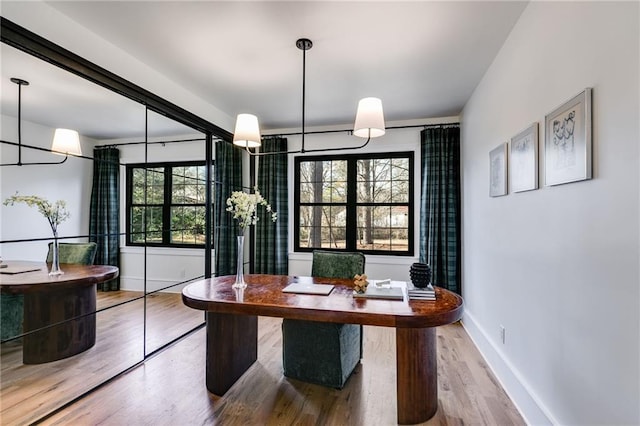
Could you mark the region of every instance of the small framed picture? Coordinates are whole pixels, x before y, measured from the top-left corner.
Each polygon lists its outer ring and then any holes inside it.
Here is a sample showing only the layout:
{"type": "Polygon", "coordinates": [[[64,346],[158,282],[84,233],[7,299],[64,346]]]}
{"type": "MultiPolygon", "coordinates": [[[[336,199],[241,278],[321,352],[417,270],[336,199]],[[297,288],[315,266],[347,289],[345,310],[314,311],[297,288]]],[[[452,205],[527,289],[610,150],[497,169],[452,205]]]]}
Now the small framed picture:
{"type": "Polygon", "coordinates": [[[590,87],[585,90],[553,111],[545,117],[544,173],[545,185],[549,186],[591,179],[592,175],[592,130],[591,105],[592,91],[590,87]]]}
{"type": "Polygon", "coordinates": [[[507,194],[507,144],[506,142],[491,150],[489,154],[490,158],[490,189],[489,193],[491,197],[503,196],[507,194]]]}
{"type": "Polygon", "coordinates": [[[538,189],[538,122],[531,125],[527,128],[511,138],[509,164],[510,168],[509,173],[511,192],[520,192],[538,189]]]}

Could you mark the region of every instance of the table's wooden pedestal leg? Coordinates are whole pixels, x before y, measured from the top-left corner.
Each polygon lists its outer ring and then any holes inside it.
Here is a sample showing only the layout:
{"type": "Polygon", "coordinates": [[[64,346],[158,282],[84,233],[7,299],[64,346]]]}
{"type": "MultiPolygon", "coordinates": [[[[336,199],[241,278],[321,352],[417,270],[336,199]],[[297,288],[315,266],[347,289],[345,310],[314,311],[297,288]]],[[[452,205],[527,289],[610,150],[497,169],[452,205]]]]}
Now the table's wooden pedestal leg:
{"type": "Polygon", "coordinates": [[[26,334],[23,341],[23,364],[39,364],[58,360],[78,354],[94,346],[96,338],[96,284],[51,292],[44,291],[40,292],[26,293],[24,299],[24,330],[26,334]],[[26,333],[33,330],[40,330],[30,333],[26,333]]]}
{"type": "Polygon", "coordinates": [[[437,369],[436,336],[435,328],[396,328],[397,379],[397,415],[399,424],[413,424],[425,422],[436,414],[438,401],[437,390],[437,369]]]}
{"type": "Polygon", "coordinates": [[[244,373],[257,359],[257,316],[236,315],[207,312],[206,319],[207,334],[206,385],[209,391],[220,396],[224,394],[244,373]]]}

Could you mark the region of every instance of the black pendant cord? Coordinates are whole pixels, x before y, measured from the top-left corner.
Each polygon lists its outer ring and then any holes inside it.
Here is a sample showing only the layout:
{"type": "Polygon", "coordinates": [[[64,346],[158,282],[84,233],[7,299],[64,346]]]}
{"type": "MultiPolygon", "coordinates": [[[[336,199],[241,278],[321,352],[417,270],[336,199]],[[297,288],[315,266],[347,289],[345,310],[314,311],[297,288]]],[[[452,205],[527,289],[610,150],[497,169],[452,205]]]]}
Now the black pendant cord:
{"type": "Polygon", "coordinates": [[[311,43],[309,40],[309,44],[306,44],[305,39],[301,39],[297,41],[297,46],[303,50],[303,63],[302,67],[303,71],[302,80],[302,125],[301,148],[300,152],[303,153],[305,152],[305,123],[306,101],[306,50],[311,48],[311,43]]]}
{"type": "Polygon", "coordinates": [[[314,149],[310,150],[305,149],[305,143],[306,107],[306,51],[310,49],[313,45],[312,41],[305,38],[301,38],[296,41],[296,46],[303,51],[302,64],[302,108],[301,143],[301,149],[288,151],[266,152],[254,152],[247,146],[245,146],[247,153],[251,156],[261,156],[283,154],[290,154],[335,151],[339,151],[360,149],[368,145],[371,139],[371,129],[368,130],[368,138],[362,145],[349,147],[329,148],[314,149]]]}
{"type": "MultiPolygon", "coordinates": [[[[10,80],[14,83],[18,85],[18,111],[17,115],[18,119],[18,127],[17,131],[18,135],[18,163],[10,163],[0,164],[0,167],[5,166],[12,166],[35,165],[53,165],[65,163],[68,158],[68,154],[65,154],[65,158],[58,162],[22,162],[22,152],[21,129],[21,89],[24,84],[25,86],[30,85],[28,81],[17,78],[11,78],[10,80]]],[[[55,151],[47,150],[49,152],[53,152],[55,151]]]]}
{"type": "Polygon", "coordinates": [[[18,161],[17,165],[22,165],[22,159],[21,150],[22,146],[21,139],[21,91],[22,85],[26,85],[30,84],[27,81],[13,78],[10,80],[18,85],[18,143],[18,161]]]}
{"type": "Polygon", "coordinates": [[[301,149],[289,151],[267,152],[252,152],[248,146],[246,146],[246,150],[250,156],[263,156],[268,155],[305,153],[331,151],[337,151],[359,149],[363,148],[370,142],[371,138],[369,129],[369,136],[364,144],[354,147],[327,148],[308,150],[305,149],[305,143],[306,105],[306,51],[312,48],[312,44],[311,40],[304,38],[297,40],[296,45],[299,49],[303,51],[302,64],[302,112],[301,135],[301,149]]]}

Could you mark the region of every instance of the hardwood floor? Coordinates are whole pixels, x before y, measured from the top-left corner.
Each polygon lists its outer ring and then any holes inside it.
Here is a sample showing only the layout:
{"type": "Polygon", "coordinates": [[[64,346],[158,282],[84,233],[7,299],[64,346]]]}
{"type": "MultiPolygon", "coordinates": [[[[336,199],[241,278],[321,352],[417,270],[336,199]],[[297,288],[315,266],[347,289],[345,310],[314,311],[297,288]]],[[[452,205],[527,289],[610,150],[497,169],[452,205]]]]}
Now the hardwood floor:
{"type": "Polygon", "coordinates": [[[131,301],[140,296],[139,292],[118,291],[105,293],[98,292],[97,309],[111,308],[97,313],[97,336],[95,346],[78,355],[54,362],[35,365],[22,364],[22,345],[20,340],[2,343],[0,354],[0,425],[19,425],[32,423],[105,381],[141,361],[145,350],[149,353],[203,322],[203,314],[183,305],[179,293],[161,293],[148,297],[146,303],[146,335],[144,331],[145,319],[145,303],[142,299],[131,301]],[[114,306],[126,301],[132,302],[118,306],[114,306]],[[146,348],[143,343],[146,336],[146,348]]]}
{"type": "MultiPolygon", "coordinates": [[[[330,389],[285,378],[282,374],[281,319],[259,317],[258,360],[236,384],[222,398],[209,394],[205,387],[205,330],[199,330],[148,360],[141,366],[94,392],[46,420],[43,424],[52,425],[186,425],[190,424],[223,425],[391,425],[396,423],[395,372],[395,331],[390,328],[365,326],[364,358],[343,390],[330,389]]],[[[488,368],[461,325],[453,324],[437,329],[439,402],[437,414],[426,425],[525,425],[523,420],[488,368]]]]}

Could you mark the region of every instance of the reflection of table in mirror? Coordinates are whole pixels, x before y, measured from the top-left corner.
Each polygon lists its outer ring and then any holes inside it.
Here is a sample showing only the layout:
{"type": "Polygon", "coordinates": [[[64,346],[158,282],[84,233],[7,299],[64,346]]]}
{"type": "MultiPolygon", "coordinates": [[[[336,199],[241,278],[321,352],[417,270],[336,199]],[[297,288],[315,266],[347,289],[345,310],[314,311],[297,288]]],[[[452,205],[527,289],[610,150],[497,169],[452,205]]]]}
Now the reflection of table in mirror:
{"type": "Polygon", "coordinates": [[[312,278],[315,283],[334,284],[334,290],[327,296],[287,293],[281,291],[296,277],[266,275],[244,275],[248,287],[241,292],[236,292],[231,288],[236,276],[217,277],[196,282],[185,287],[182,292],[183,302],[189,307],[207,311],[207,345],[206,386],[213,394],[222,395],[232,386],[257,359],[257,316],[266,316],[316,321],[396,327],[397,414],[398,424],[413,424],[426,421],[434,415],[437,409],[436,327],[454,322],[462,318],[463,302],[461,297],[447,290],[436,288],[437,301],[407,300],[393,300],[353,298],[353,280],[342,279],[312,278]]]}
{"type": "Polygon", "coordinates": [[[37,364],[54,361],[72,356],[91,348],[95,344],[96,334],[96,285],[116,278],[119,273],[118,267],[105,265],[60,264],[63,275],[55,276],[48,276],[48,265],[42,262],[4,261],[9,266],[0,270],[0,292],[8,294],[24,294],[23,359],[24,364],[37,364]],[[39,268],[33,271],[9,274],[5,270],[18,270],[23,269],[39,268]]]}

